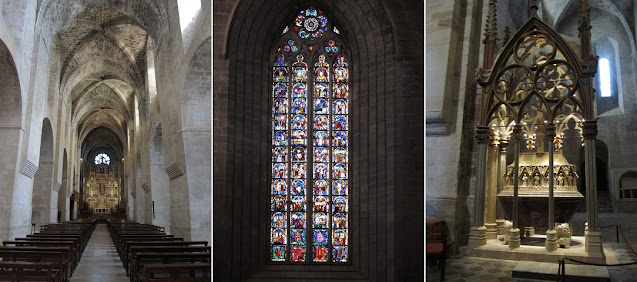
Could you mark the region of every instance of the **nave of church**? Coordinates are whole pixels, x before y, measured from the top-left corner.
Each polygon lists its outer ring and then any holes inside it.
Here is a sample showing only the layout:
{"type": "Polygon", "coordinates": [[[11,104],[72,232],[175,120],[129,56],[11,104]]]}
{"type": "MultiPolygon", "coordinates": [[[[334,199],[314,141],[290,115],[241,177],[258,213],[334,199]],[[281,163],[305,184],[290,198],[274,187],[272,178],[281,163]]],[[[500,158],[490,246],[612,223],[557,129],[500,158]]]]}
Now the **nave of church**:
{"type": "MultiPolygon", "coordinates": [[[[96,237],[104,239],[105,220],[124,221],[154,228],[145,239],[161,239],[183,247],[186,242],[204,242],[210,249],[212,216],[211,199],[211,55],[211,2],[206,0],[125,0],[121,1],[83,0],[0,0],[0,139],[0,241],[9,242],[2,251],[3,263],[11,256],[28,256],[32,254],[17,254],[15,248],[26,248],[24,240],[35,248],[62,248],[66,246],[77,252],[77,244],[90,242],[90,229],[75,230],[79,223],[99,221],[96,237]],[[70,234],[55,234],[57,240],[43,239],[43,232],[54,224],[63,222],[71,227],[53,227],[71,230],[70,234]],[[30,236],[40,236],[36,244],[30,236]]],[[[100,250],[88,249],[91,255],[83,258],[91,262],[100,250]]],[[[81,256],[79,252],[66,257],[75,264],[81,256]]],[[[118,249],[118,260],[127,259],[126,250],[118,249]]],[[[75,273],[81,277],[89,273],[80,265],[75,273]]],[[[111,229],[105,235],[116,240],[118,233],[111,229]]],[[[211,250],[204,250],[207,254],[209,264],[211,250]]],[[[42,263],[31,257],[31,263],[42,263]]]]}

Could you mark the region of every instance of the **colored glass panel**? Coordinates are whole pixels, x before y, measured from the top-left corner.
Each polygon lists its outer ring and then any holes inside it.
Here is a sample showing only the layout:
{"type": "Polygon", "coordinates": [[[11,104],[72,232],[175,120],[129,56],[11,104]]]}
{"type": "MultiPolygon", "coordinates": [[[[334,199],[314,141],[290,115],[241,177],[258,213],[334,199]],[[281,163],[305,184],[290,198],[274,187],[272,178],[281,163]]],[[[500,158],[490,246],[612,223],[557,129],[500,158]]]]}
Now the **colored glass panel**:
{"type": "Polygon", "coordinates": [[[272,194],[275,195],[286,195],[287,193],[287,184],[285,180],[281,179],[277,179],[273,181],[272,186],[272,194]]]}
{"type": "Polygon", "coordinates": [[[305,193],[305,180],[300,179],[296,179],[292,181],[292,185],[291,194],[294,195],[304,195],[305,193]]]}
{"type": "Polygon", "coordinates": [[[318,262],[326,262],[327,260],[327,247],[315,246],[313,249],[313,261],[318,262]]]}
{"type": "Polygon", "coordinates": [[[273,196],[271,200],[271,210],[274,211],[286,211],[286,196],[278,195],[274,196],[273,196]]]}
{"type": "Polygon", "coordinates": [[[328,195],[329,188],[328,183],[326,180],[316,180],[314,183],[314,195],[328,195]]]}
{"type": "Polygon", "coordinates": [[[286,220],[286,214],[281,212],[277,212],[272,215],[272,227],[275,228],[285,228],[287,223],[286,220]]]}
{"type": "Polygon", "coordinates": [[[286,84],[282,83],[276,83],[273,89],[273,96],[276,97],[287,97],[287,88],[286,84]]]}
{"type": "Polygon", "coordinates": [[[337,36],[326,36],[326,34],[341,34],[331,23],[321,10],[306,8],[298,13],[292,24],[285,27],[283,40],[277,50],[272,71],[272,133],[271,238],[272,261],[304,262],[308,260],[319,263],[348,261],[348,162],[349,66],[337,36]],[[294,33],[286,32],[294,28],[294,33]]]}
{"type": "Polygon", "coordinates": [[[306,160],[306,149],[302,147],[295,147],[292,152],[292,161],[295,162],[305,162],[306,160]]]}
{"type": "Polygon", "coordinates": [[[315,148],[314,158],[314,162],[328,162],[329,160],[329,151],[328,149],[319,147],[320,148],[315,148]]]}
{"type": "Polygon", "coordinates": [[[316,115],[315,118],[314,128],[318,130],[327,130],[328,128],[329,120],[329,116],[327,115],[316,115]]]}
{"type": "Polygon", "coordinates": [[[348,191],[347,181],[345,180],[335,180],[333,184],[333,195],[347,195],[348,193],[347,189],[348,191]]]}
{"type": "Polygon", "coordinates": [[[315,131],[314,134],[314,146],[329,146],[329,134],[326,132],[328,131],[315,131]]]}
{"type": "Polygon", "coordinates": [[[286,246],[274,245],[272,247],[272,260],[275,261],[285,261],[286,246]]]}

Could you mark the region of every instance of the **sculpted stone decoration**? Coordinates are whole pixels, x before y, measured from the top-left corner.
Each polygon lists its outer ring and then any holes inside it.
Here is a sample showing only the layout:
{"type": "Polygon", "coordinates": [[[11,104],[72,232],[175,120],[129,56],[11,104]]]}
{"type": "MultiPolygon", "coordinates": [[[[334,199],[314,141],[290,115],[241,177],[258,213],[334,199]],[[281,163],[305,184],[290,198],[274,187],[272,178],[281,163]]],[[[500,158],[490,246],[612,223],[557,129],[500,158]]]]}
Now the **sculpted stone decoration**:
{"type": "Polygon", "coordinates": [[[570,246],[571,241],[572,237],[572,228],[570,224],[566,223],[557,223],[556,221],[555,225],[555,229],[557,233],[558,243],[561,246],[565,248],[569,248],[570,246]]]}
{"type": "MultiPolygon", "coordinates": [[[[548,190],[549,183],[548,181],[549,175],[548,166],[544,165],[525,165],[521,164],[520,168],[519,179],[520,186],[519,189],[524,190],[548,190]]],[[[577,169],[575,165],[569,164],[562,165],[554,165],[554,190],[571,191],[577,191],[577,180],[579,177],[576,171],[577,169]]],[[[505,182],[502,190],[513,190],[514,170],[513,166],[508,166],[504,178],[505,182]]]]}

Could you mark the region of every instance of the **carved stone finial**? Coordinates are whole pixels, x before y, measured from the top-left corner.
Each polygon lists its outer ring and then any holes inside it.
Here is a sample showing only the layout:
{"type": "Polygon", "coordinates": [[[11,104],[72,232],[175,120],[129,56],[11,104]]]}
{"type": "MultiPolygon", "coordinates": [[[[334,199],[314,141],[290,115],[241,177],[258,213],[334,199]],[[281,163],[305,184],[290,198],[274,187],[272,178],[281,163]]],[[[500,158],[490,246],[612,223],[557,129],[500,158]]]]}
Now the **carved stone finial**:
{"type": "Polygon", "coordinates": [[[529,7],[529,12],[530,12],[529,16],[532,17],[538,17],[538,13],[537,12],[539,8],[537,0],[532,0],[529,7]]]}
{"type": "Polygon", "coordinates": [[[503,45],[507,43],[509,41],[510,37],[510,29],[507,25],[504,29],[504,32],[503,45]]]}
{"type": "Polygon", "coordinates": [[[588,0],[580,0],[579,2],[578,19],[578,29],[580,32],[584,30],[590,30],[591,26],[590,25],[590,7],[588,3],[588,0]]]}
{"type": "Polygon", "coordinates": [[[497,10],[496,6],[497,2],[496,0],[489,0],[489,8],[487,17],[486,21],[485,32],[485,37],[482,43],[487,44],[488,42],[492,42],[497,45],[497,10]]]}
{"type": "Polygon", "coordinates": [[[488,127],[480,126],[477,128],[476,135],[476,140],[477,138],[478,143],[486,143],[490,138],[491,132],[488,127]]]}
{"type": "Polygon", "coordinates": [[[585,139],[595,139],[598,133],[597,126],[597,122],[595,121],[585,121],[583,125],[583,130],[582,134],[585,139]]]}

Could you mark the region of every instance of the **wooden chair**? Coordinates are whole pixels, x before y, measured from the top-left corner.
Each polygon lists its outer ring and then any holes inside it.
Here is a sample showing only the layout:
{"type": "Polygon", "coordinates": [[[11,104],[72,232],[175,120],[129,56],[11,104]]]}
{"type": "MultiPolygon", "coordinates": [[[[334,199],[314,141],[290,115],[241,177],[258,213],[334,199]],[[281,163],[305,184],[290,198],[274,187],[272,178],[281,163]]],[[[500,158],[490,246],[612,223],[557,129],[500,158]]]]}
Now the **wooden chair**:
{"type": "Polygon", "coordinates": [[[442,220],[426,220],[427,227],[426,232],[426,255],[428,260],[433,261],[437,261],[439,265],[441,272],[441,281],[444,281],[445,273],[446,260],[449,253],[449,249],[450,245],[454,243],[453,241],[447,241],[447,229],[446,222],[442,220]]]}

